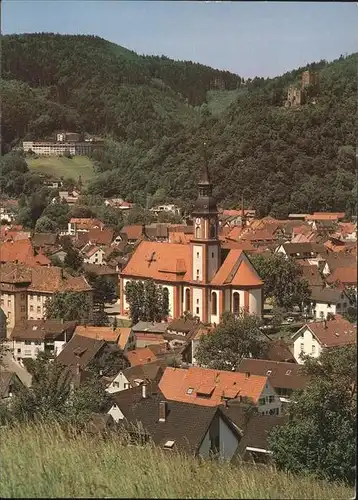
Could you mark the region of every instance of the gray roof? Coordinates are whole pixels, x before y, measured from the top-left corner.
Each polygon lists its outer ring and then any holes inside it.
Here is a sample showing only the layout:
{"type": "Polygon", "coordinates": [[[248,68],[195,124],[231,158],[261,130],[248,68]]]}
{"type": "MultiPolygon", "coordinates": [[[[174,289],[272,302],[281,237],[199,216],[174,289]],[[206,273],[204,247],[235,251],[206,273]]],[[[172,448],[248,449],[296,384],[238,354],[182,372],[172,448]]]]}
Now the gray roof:
{"type": "Polygon", "coordinates": [[[11,333],[11,339],[24,340],[32,340],[55,339],[62,335],[66,332],[67,335],[72,335],[77,324],[77,321],[67,321],[62,323],[60,320],[27,320],[16,324],[11,333]]]}
{"type": "Polygon", "coordinates": [[[313,287],[311,292],[310,300],[323,303],[333,303],[335,304],[340,302],[347,297],[342,298],[342,293],[345,293],[341,290],[329,288],[325,288],[319,289],[318,287],[313,287]]]}
{"type": "Polygon", "coordinates": [[[70,368],[74,373],[78,364],[83,371],[98,354],[101,349],[106,345],[106,342],[102,340],[98,340],[79,335],[74,335],[68,343],[64,347],[60,354],[56,357],[56,361],[70,368]]]}
{"type": "Polygon", "coordinates": [[[269,450],[268,438],[270,433],[274,427],[283,425],[288,421],[288,417],[284,415],[279,416],[254,414],[249,420],[243,431],[243,436],[239,444],[237,452],[243,457],[245,453],[246,447],[251,447],[269,450]]]}
{"type": "MultiPolygon", "coordinates": [[[[173,449],[191,454],[197,454],[207,431],[214,418],[221,410],[217,407],[209,407],[186,403],[166,401],[162,393],[157,389],[148,392],[147,397],[143,398],[141,392],[141,387],[137,388],[125,390],[115,394],[113,398],[123,414],[125,418],[124,425],[130,430],[137,426],[140,421],[146,434],[149,435],[155,444],[163,448],[166,441],[175,441],[173,449]],[[159,422],[159,405],[161,401],[165,401],[167,406],[167,414],[165,422],[159,422]]],[[[229,420],[227,421],[235,433],[237,430],[229,420]]]]}
{"type": "Polygon", "coordinates": [[[163,334],[167,331],[168,323],[152,322],[139,321],[137,324],[132,327],[132,329],[134,333],[138,332],[157,333],[163,334]]]}

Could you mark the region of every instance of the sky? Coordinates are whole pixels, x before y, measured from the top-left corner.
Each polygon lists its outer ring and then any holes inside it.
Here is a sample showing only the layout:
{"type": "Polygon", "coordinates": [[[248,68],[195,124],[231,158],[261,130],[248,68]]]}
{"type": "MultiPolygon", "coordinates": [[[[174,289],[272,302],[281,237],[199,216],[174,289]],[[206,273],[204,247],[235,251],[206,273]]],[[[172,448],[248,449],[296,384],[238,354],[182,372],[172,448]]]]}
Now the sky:
{"type": "Polygon", "coordinates": [[[1,16],[2,34],[14,33],[51,32],[66,34],[94,34],[142,54],[165,55],[173,59],[189,60],[236,73],[245,78],[257,76],[272,77],[321,59],[332,60],[344,54],[358,51],[358,7],[355,3],[325,2],[320,3],[292,2],[183,2],[168,0],[161,1],[51,0],[3,0],[1,16]]]}

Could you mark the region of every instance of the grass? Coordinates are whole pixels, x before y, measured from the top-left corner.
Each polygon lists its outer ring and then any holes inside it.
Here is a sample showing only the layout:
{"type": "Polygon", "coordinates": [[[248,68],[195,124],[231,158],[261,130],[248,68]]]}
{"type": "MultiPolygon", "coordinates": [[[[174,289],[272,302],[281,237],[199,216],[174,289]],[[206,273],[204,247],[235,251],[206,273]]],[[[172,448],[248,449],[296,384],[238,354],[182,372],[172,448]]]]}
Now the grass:
{"type": "Polygon", "coordinates": [[[128,498],[188,498],[327,499],[348,499],[353,497],[353,489],[341,485],[319,482],[307,477],[294,477],[268,469],[256,469],[252,467],[205,462],[163,451],[148,445],[144,447],[127,446],[116,436],[105,441],[94,437],[75,437],[70,439],[55,425],[26,425],[9,429],[5,427],[0,429],[1,457],[0,496],[9,498],[40,497],[128,498]]]}
{"type": "Polygon", "coordinates": [[[77,181],[80,174],[84,183],[89,181],[94,177],[95,173],[92,161],[88,157],[82,156],[75,156],[71,159],[64,157],[57,157],[41,157],[34,159],[30,158],[26,160],[30,169],[39,173],[46,174],[60,178],[61,176],[65,178],[72,178],[77,181]]]}
{"type": "Polygon", "coordinates": [[[207,92],[207,99],[208,107],[211,112],[214,116],[218,116],[224,112],[239,96],[245,94],[248,90],[245,88],[235,90],[212,90],[207,92]]]}

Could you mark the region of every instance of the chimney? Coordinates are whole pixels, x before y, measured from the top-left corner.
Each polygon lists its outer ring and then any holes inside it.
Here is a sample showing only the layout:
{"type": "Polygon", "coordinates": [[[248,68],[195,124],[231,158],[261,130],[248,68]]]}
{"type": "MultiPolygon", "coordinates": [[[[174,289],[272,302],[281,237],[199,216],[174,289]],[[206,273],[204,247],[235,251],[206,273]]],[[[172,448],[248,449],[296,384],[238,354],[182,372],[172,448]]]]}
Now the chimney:
{"type": "Polygon", "coordinates": [[[159,404],[159,422],[164,422],[166,421],[167,413],[167,402],[165,401],[160,401],[159,404]]]}
{"type": "Polygon", "coordinates": [[[246,378],[249,378],[251,374],[249,373],[251,372],[246,372],[245,374],[246,378]]]}
{"type": "Polygon", "coordinates": [[[147,398],[147,387],[145,383],[143,383],[142,386],[142,398],[145,399],[147,398]]]}

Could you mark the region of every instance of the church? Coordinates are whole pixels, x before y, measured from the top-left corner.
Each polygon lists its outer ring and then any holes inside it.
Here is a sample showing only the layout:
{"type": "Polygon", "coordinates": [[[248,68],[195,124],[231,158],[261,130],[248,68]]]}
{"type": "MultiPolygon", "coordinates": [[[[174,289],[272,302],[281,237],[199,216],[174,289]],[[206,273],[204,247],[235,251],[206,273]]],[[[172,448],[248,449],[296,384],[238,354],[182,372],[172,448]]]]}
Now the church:
{"type": "Polygon", "coordinates": [[[218,211],[216,201],[212,193],[212,184],[210,180],[207,162],[205,161],[198,181],[198,196],[192,213],[194,228],[193,236],[189,244],[182,244],[161,242],[141,241],[128,263],[120,274],[120,300],[121,314],[127,314],[129,309],[125,296],[125,286],[128,281],[151,279],[157,284],[167,289],[169,300],[169,313],[171,318],[179,317],[186,311],[197,317],[204,323],[219,324],[222,312],[229,311],[237,315],[242,311],[261,316],[263,304],[263,282],[244,251],[235,249],[227,251],[222,249],[219,234],[218,211]]]}

